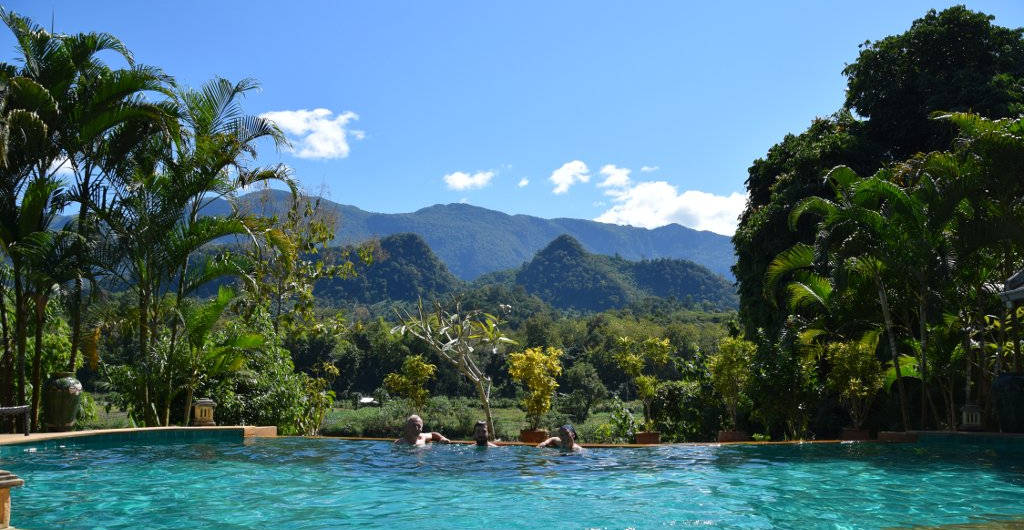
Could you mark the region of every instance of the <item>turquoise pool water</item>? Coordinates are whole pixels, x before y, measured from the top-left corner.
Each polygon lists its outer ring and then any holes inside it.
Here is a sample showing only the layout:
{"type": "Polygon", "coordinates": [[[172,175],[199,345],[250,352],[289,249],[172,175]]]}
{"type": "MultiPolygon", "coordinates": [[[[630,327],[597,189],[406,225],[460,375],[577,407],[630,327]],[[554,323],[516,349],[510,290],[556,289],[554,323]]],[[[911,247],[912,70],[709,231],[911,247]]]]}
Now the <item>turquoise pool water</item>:
{"type": "Polygon", "coordinates": [[[636,449],[593,449],[580,456],[522,447],[482,449],[470,446],[396,447],[388,443],[286,438],[237,443],[227,442],[148,445],[42,447],[33,452],[5,446],[0,466],[26,478],[27,486],[13,491],[13,525],[25,528],[255,528],[326,528],[348,526],[511,528],[547,526],[551,528],[692,526],[768,528],[864,528],[961,523],[983,520],[1024,519],[1024,441],[969,445],[939,441],[919,444],[811,444],[780,446],[671,446],[636,449]]]}

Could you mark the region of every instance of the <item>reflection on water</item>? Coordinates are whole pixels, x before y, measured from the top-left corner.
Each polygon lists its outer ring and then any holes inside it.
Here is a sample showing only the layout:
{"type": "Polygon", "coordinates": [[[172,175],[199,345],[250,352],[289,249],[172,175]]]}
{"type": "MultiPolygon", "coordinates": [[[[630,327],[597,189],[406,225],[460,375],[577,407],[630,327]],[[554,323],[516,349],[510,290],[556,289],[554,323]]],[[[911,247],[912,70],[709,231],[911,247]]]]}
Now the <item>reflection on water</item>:
{"type": "Polygon", "coordinates": [[[595,449],[573,454],[523,447],[480,448],[462,445],[415,447],[324,439],[281,438],[234,444],[208,444],[44,449],[7,456],[2,466],[26,478],[27,486],[14,491],[14,525],[25,527],[179,528],[184,525],[203,528],[243,528],[269,524],[279,528],[315,528],[345,526],[377,526],[554,527],[558,528],[696,525],[713,527],[790,528],[822,527],[861,528],[955,525],[962,527],[1019,528],[1024,516],[1024,450],[1016,445],[957,444],[942,441],[922,444],[819,444],[744,446],[666,446],[651,448],[595,449]]]}

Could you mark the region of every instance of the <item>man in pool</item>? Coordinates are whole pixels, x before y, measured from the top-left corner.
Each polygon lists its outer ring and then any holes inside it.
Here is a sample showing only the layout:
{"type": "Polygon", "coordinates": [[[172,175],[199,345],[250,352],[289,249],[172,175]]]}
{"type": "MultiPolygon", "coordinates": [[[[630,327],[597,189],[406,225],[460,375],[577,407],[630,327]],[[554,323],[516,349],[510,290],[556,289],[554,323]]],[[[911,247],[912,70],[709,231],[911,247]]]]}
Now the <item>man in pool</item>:
{"type": "Polygon", "coordinates": [[[536,447],[540,448],[558,446],[565,451],[579,451],[583,448],[575,442],[578,437],[574,428],[571,424],[566,424],[559,428],[559,436],[550,438],[541,443],[536,447]]]}
{"type": "Polygon", "coordinates": [[[397,444],[420,445],[425,445],[429,442],[446,443],[450,443],[450,440],[437,432],[422,433],[423,421],[418,415],[410,415],[405,424],[402,436],[394,442],[397,444]]]}
{"type": "Polygon", "coordinates": [[[484,421],[479,421],[475,424],[474,433],[474,439],[477,446],[482,447],[497,447],[497,445],[489,441],[487,423],[484,421]]]}

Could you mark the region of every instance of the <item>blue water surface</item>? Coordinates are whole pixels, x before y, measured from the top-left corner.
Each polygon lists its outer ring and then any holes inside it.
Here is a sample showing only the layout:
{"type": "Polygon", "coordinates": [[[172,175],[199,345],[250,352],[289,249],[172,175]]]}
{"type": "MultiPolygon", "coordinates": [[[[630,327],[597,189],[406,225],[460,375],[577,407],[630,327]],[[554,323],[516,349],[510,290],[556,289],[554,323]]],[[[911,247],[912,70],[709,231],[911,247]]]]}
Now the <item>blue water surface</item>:
{"type": "Polygon", "coordinates": [[[872,528],[1024,519],[1024,442],[998,445],[939,442],[916,444],[813,444],[757,446],[669,446],[629,449],[593,449],[574,455],[525,447],[478,448],[471,446],[398,447],[388,443],[292,438],[281,438],[232,443],[52,447],[4,452],[0,466],[25,478],[26,486],[13,491],[13,525],[24,528],[327,528],[352,526],[506,528],[546,526],[552,528],[607,528],[685,526],[768,528],[872,528]]]}

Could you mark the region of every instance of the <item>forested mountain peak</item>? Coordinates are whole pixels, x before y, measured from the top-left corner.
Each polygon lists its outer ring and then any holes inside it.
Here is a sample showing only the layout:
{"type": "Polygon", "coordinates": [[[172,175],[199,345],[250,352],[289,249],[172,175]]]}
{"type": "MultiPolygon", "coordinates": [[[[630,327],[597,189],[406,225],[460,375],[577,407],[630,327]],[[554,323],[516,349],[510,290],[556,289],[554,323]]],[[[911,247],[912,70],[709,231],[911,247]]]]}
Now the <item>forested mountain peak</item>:
{"type": "MultiPolygon", "coordinates": [[[[653,229],[603,223],[589,220],[564,218],[547,219],[526,215],[515,215],[462,203],[432,205],[409,213],[376,213],[322,199],[320,208],[338,219],[335,245],[348,245],[401,233],[419,234],[442,261],[461,279],[471,280],[483,274],[519,267],[561,234],[571,235],[592,252],[608,255],[619,255],[628,259],[681,258],[700,264],[731,279],[730,269],[735,259],[730,239],[726,236],[705,231],[699,231],[673,224],[653,229]]],[[[278,190],[259,190],[240,197],[239,202],[243,208],[265,215],[284,214],[289,192],[278,190]]],[[[209,214],[226,214],[231,210],[225,201],[216,201],[205,210],[209,214]]]]}

